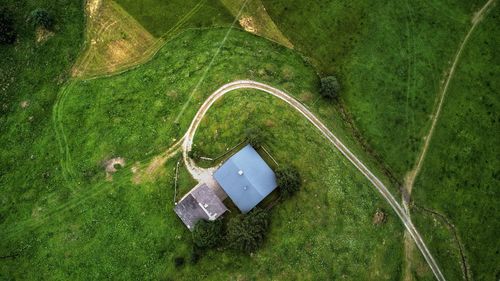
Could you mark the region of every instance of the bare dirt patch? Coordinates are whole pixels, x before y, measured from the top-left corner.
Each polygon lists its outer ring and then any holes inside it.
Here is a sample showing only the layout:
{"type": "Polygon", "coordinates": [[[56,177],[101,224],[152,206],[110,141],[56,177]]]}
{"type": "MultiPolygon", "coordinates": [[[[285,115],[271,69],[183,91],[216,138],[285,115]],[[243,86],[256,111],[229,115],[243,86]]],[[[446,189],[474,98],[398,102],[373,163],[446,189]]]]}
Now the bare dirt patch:
{"type": "Polygon", "coordinates": [[[239,23],[245,30],[246,31],[252,33],[257,33],[257,28],[252,17],[248,16],[247,16],[239,19],[239,23]]]}
{"type": "Polygon", "coordinates": [[[372,221],[374,225],[379,225],[384,224],[387,220],[387,216],[383,210],[379,209],[377,209],[377,210],[373,216],[372,221]]]}
{"type": "Polygon", "coordinates": [[[247,0],[220,0],[223,4],[231,13],[231,14],[239,19],[239,23],[242,28],[247,31],[269,39],[290,48],[294,48],[292,44],[288,39],[279,29],[267,12],[263,3],[259,0],[245,1],[247,0]],[[243,9],[241,8],[245,5],[243,9]]]}
{"type": "Polygon", "coordinates": [[[168,160],[178,154],[181,148],[181,145],[184,138],[181,138],[164,152],[162,154],[158,155],[152,159],[145,169],[140,169],[138,164],[134,165],[133,170],[136,166],[134,173],[133,182],[136,184],[140,184],[141,182],[154,180],[159,173],[160,169],[166,162],[168,160]]]}
{"type": "Polygon", "coordinates": [[[89,17],[93,18],[92,17],[96,16],[97,13],[99,9],[102,4],[102,0],[88,0],[87,2],[86,9],[89,16],[89,17]]]}
{"type": "Polygon", "coordinates": [[[25,109],[26,108],[30,105],[30,102],[27,100],[25,100],[20,103],[21,108],[25,109]]]}
{"type": "Polygon", "coordinates": [[[88,45],[85,52],[79,57],[72,70],[72,76],[93,76],[115,72],[140,63],[154,53],[161,45],[161,40],[155,38],[146,30],[118,4],[111,0],[104,1],[100,0],[91,0],[87,2],[86,12],[88,21],[86,30],[88,45]]]}
{"type": "Polygon", "coordinates": [[[46,41],[55,34],[54,33],[54,32],[48,30],[42,27],[38,27],[36,30],[36,42],[38,43],[42,43],[46,41]]]}
{"type": "Polygon", "coordinates": [[[112,174],[113,174],[118,171],[116,170],[119,168],[121,168],[125,166],[125,159],[122,157],[116,157],[105,161],[104,166],[106,174],[106,179],[108,180],[112,180],[112,174]]]}

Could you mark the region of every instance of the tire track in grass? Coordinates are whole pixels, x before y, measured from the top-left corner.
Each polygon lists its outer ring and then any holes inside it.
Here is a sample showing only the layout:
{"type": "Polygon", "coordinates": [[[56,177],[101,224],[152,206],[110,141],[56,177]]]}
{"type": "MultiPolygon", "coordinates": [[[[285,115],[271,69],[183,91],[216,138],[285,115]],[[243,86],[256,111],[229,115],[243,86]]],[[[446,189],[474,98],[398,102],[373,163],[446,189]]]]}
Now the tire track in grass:
{"type": "Polygon", "coordinates": [[[216,59],[230,34],[230,33],[241,15],[249,0],[245,0],[242,5],[232,24],[229,28],[214,54],[208,65],[205,69],[197,83],[189,95],[187,100],[184,104],[176,118],[174,122],[179,124],[179,119],[184,113],[192,99],[195,93],[202,84],[216,59]]]}
{"type": "MultiPolygon", "coordinates": [[[[408,205],[411,199],[411,195],[414,185],[416,177],[419,175],[429,147],[437,123],[441,113],[442,107],[452,79],[464,48],[467,44],[471,35],[478,25],[482,20],[489,9],[496,0],[488,0],[480,10],[474,14],[471,21],[472,25],[459,46],[458,50],[453,60],[453,63],[446,78],[444,86],[442,90],[438,95],[438,100],[439,100],[432,119],[430,128],[425,138],[424,144],[415,164],[412,170],[410,170],[405,178],[404,189],[402,193],[402,201],[405,211],[409,216],[410,213],[408,205]]],[[[460,250],[461,260],[461,266],[463,273],[464,280],[470,280],[470,275],[468,271],[469,266],[465,257],[462,251],[463,247],[458,236],[456,238],[460,250]]],[[[406,241],[409,237],[405,234],[405,252],[411,251],[411,245],[406,241]]],[[[405,268],[405,281],[410,279],[408,268],[405,268]]],[[[409,260],[407,257],[407,263],[409,260]]]]}
{"type": "Polygon", "coordinates": [[[464,48],[468,42],[471,35],[483,18],[485,14],[489,11],[489,7],[497,0],[490,0],[476,13],[475,13],[472,19],[472,25],[459,46],[458,50],[453,60],[453,63],[448,74],[442,91],[438,95],[438,103],[433,115],[430,128],[425,138],[424,144],[413,168],[407,175],[405,179],[405,189],[408,194],[406,201],[409,202],[411,193],[414,185],[415,180],[421,169],[427,153],[437,123],[439,119],[444,101],[449,88],[450,83],[453,78],[454,74],[464,48]]]}
{"type": "Polygon", "coordinates": [[[169,39],[167,38],[174,33],[184,24],[197,12],[198,12],[205,2],[207,0],[200,0],[195,6],[178,21],[175,25],[162,35],[160,37],[165,39],[169,39]]]}

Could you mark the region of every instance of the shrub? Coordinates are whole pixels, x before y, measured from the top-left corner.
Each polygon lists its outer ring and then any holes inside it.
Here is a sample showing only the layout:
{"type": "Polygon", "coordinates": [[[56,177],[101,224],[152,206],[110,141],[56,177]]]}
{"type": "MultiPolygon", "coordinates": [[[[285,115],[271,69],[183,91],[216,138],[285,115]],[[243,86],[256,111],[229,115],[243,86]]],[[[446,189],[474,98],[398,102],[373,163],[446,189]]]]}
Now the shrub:
{"type": "Polygon", "coordinates": [[[193,148],[188,152],[188,157],[194,160],[199,160],[201,156],[201,154],[199,150],[195,147],[191,147],[193,148]]]}
{"type": "Polygon", "coordinates": [[[181,267],[185,264],[185,260],[184,257],[176,257],[174,260],[175,267],[177,268],[181,267]]]}
{"type": "Polygon", "coordinates": [[[256,127],[250,127],[245,130],[245,136],[249,144],[253,146],[253,147],[257,147],[261,146],[264,142],[264,138],[265,140],[263,133],[261,129],[256,127]]]}
{"type": "Polygon", "coordinates": [[[302,180],[300,174],[296,168],[292,166],[285,166],[277,169],[276,171],[276,175],[278,187],[281,195],[285,197],[291,196],[297,192],[300,188],[302,180]]]}
{"type": "Polygon", "coordinates": [[[202,256],[202,249],[195,245],[192,248],[191,252],[190,261],[191,264],[195,264],[199,261],[202,256]]]}
{"type": "Polygon", "coordinates": [[[341,88],[339,83],[335,76],[329,76],[322,78],[321,81],[320,93],[323,97],[331,99],[337,99],[341,88]]]}
{"type": "Polygon", "coordinates": [[[12,44],[15,42],[17,35],[14,25],[14,20],[11,14],[11,12],[6,9],[1,8],[0,11],[0,44],[12,44]]]}
{"type": "Polygon", "coordinates": [[[52,15],[46,10],[44,9],[38,8],[34,10],[33,10],[30,15],[29,20],[33,25],[35,27],[42,27],[48,30],[52,29],[54,25],[54,19],[52,15]]]}
{"type": "Polygon", "coordinates": [[[224,232],[223,223],[221,220],[209,221],[201,220],[196,224],[192,234],[193,240],[196,246],[200,248],[212,248],[216,247],[221,244],[224,238],[224,232]]]}
{"type": "Polygon", "coordinates": [[[261,209],[256,209],[246,215],[240,214],[240,215],[231,219],[228,224],[227,229],[227,238],[229,247],[235,250],[250,253],[258,249],[264,241],[269,227],[269,214],[265,211],[261,209]]]}

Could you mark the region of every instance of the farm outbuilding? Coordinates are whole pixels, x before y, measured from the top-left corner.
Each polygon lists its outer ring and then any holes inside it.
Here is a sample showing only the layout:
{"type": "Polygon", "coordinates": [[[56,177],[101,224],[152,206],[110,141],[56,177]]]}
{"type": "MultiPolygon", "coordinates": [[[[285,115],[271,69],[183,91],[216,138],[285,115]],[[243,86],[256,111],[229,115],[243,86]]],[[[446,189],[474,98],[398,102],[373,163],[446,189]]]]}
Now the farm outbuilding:
{"type": "Polygon", "coordinates": [[[211,221],[216,219],[228,210],[226,207],[215,193],[214,190],[205,184],[200,184],[194,188],[179,201],[174,208],[174,210],[188,228],[188,229],[192,231],[197,222],[202,219],[211,221]]]}

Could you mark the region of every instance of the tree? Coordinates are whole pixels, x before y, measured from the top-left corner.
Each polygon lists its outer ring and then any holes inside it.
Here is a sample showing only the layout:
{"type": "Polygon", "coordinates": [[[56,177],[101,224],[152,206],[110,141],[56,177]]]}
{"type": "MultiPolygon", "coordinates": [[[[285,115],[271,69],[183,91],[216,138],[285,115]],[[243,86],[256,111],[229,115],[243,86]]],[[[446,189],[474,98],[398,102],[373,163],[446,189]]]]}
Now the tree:
{"type": "Polygon", "coordinates": [[[211,221],[201,220],[196,224],[192,234],[193,240],[196,246],[200,248],[212,248],[216,247],[220,245],[224,238],[224,233],[223,222],[220,220],[211,221]]]}
{"type": "Polygon", "coordinates": [[[331,99],[337,99],[341,88],[339,83],[335,76],[328,76],[321,79],[321,84],[320,93],[323,97],[331,99]]]}
{"type": "Polygon", "coordinates": [[[245,215],[241,214],[238,216],[231,219],[228,224],[227,229],[227,239],[229,247],[235,250],[250,253],[258,249],[264,241],[269,227],[269,214],[264,210],[258,208],[245,215]]]}
{"type": "Polygon", "coordinates": [[[4,8],[0,8],[0,44],[12,44],[15,42],[17,35],[14,25],[14,20],[12,16],[11,12],[4,8]]]}
{"type": "Polygon", "coordinates": [[[33,10],[30,15],[29,20],[33,25],[35,27],[42,27],[48,30],[52,30],[52,29],[54,25],[54,19],[52,15],[46,10],[41,8],[36,8],[38,9],[33,10]]]}
{"type": "Polygon", "coordinates": [[[245,136],[249,144],[255,147],[261,146],[264,142],[265,136],[264,138],[263,132],[260,128],[253,126],[248,128],[245,131],[245,136]]]}
{"type": "Polygon", "coordinates": [[[300,188],[302,182],[300,174],[296,168],[292,166],[285,166],[277,169],[276,172],[277,183],[281,194],[285,197],[289,197],[296,193],[300,188]]]}

